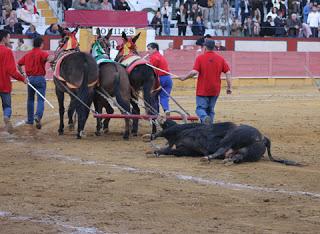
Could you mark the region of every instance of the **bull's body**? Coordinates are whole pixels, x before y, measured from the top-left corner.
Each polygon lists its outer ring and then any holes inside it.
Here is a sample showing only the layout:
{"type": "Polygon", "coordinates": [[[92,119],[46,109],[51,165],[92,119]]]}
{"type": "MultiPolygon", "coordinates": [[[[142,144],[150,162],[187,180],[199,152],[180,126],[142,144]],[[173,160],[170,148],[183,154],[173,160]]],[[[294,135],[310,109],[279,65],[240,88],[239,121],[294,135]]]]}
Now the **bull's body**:
{"type": "Polygon", "coordinates": [[[238,126],[231,122],[225,122],[207,125],[196,123],[189,124],[175,125],[169,122],[163,124],[164,130],[152,136],[152,140],[158,137],[165,137],[168,141],[168,147],[155,151],[156,155],[195,156],[205,156],[204,159],[209,161],[213,159],[223,159],[227,162],[238,163],[259,161],[263,156],[267,149],[269,159],[274,162],[282,163],[288,165],[301,165],[293,161],[277,159],[274,159],[271,154],[271,141],[266,137],[257,129],[251,126],[245,125],[238,126]]]}
{"type": "Polygon", "coordinates": [[[210,125],[206,125],[198,123],[194,123],[177,125],[171,126],[167,128],[160,132],[153,135],[152,139],[159,137],[163,137],[167,139],[168,143],[168,147],[155,151],[156,155],[164,155],[187,156],[205,156],[214,153],[219,145],[219,143],[231,129],[235,128],[237,126],[233,123],[229,122],[223,123],[218,123],[210,125]]]}

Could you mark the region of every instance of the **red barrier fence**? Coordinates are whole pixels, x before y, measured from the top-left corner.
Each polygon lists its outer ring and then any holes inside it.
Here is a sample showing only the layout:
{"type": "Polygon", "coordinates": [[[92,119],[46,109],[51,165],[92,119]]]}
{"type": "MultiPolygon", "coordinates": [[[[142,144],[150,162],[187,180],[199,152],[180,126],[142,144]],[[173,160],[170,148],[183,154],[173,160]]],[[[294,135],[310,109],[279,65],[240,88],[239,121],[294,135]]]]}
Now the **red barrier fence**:
{"type": "MultiPolygon", "coordinates": [[[[233,78],[303,78],[313,76],[319,78],[320,76],[320,52],[244,52],[235,52],[227,51],[218,53],[227,60],[231,68],[233,78]]],[[[192,69],[195,58],[201,53],[194,50],[166,50],[164,54],[168,61],[170,70],[173,73],[179,76],[185,75],[187,73],[192,69]]],[[[47,78],[52,80],[52,71],[48,63],[47,66],[47,78]]],[[[15,52],[16,61],[23,56],[26,52],[15,52]]]]}
{"type": "MultiPolygon", "coordinates": [[[[287,78],[285,77],[294,78],[300,78],[309,77],[311,73],[315,77],[320,77],[320,52],[244,52],[240,52],[227,51],[218,53],[227,60],[231,68],[232,76],[236,78],[287,78]]],[[[166,50],[164,54],[168,61],[171,72],[179,76],[184,75],[192,69],[195,58],[201,53],[195,50],[166,50]]]]}
{"type": "Polygon", "coordinates": [[[112,11],[90,10],[70,10],[65,12],[65,20],[69,26],[74,26],[78,25],[87,27],[92,26],[99,26],[122,27],[133,27],[142,28],[147,26],[148,24],[147,16],[147,12],[142,11],[138,12],[116,11],[112,11]]]}

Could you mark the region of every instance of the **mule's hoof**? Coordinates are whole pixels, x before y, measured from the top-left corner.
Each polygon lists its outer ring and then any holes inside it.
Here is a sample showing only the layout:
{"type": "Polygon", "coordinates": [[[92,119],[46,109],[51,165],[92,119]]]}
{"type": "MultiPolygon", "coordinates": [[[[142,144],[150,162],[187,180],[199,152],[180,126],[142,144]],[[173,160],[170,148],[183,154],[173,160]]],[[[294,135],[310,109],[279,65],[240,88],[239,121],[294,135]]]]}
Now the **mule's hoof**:
{"type": "Polygon", "coordinates": [[[100,131],[96,131],[95,134],[97,136],[101,136],[101,132],[100,131]]]}
{"type": "Polygon", "coordinates": [[[74,129],[74,124],[69,124],[68,127],[69,131],[73,131],[74,129]]]}
{"type": "Polygon", "coordinates": [[[108,128],[104,128],[103,131],[104,134],[106,134],[110,131],[109,130],[108,128]]]}
{"type": "Polygon", "coordinates": [[[77,135],[77,139],[81,139],[82,138],[78,133],[77,135]]]}
{"type": "Polygon", "coordinates": [[[134,137],[138,136],[137,132],[131,132],[132,136],[136,136],[134,137]]]}
{"type": "Polygon", "coordinates": [[[129,140],[129,135],[125,134],[124,136],[123,134],[123,139],[125,140],[129,140]]]}
{"type": "Polygon", "coordinates": [[[60,136],[64,135],[64,131],[58,131],[58,135],[60,136]]]}
{"type": "Polygon", "coordinates": [[[150,142],[151,140],[151,134],[144,134],[142,137],[143,142],[150,142]]]}

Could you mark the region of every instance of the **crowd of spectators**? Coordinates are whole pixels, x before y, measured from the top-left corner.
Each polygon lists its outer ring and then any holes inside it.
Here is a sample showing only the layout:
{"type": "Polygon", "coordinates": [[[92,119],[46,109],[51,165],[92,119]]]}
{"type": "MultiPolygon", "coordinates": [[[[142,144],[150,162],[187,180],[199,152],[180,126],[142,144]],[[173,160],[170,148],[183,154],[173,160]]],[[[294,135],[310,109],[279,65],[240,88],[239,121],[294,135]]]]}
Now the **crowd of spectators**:
{"type": "MultiPolygon", "coordinates": [[[[193,35],[204,35],[207,28],[211,29],[214,35],[219,36],[234,36],[238,37],[242,36],[251,37],[255,36],[270,37],[318,37],[320,26],[320,0],[232,0],[180,0],[162,0],[161,7],[152,21],[150,25],[157,30],[157,35],[161,35],[163,28],[167,28],[168,22],[176,21],[176,24],[170,27],[178,27],[178,35],[186,35],[186,28],[190,26],[193,35]]],[[[170,30],[164,30],[164,35],[170,35],[170,30]]]]}
{"type": "MultiPolygon", "coordinates": [[[[171,35],[173,30],[173,35],[186,36],[188,32],[192,32],[192,35],[203,36],[206,34],[206,30],[209,29],[211,34],[217,36],[234,36],[238,37],[242,36],[251,37],[255,36],[272,37],[319,37],[320,23],[320,0],[159,0],[161,6],[156,12],[153,18],[149,23],[156,31],[156,35],[171,35]]],[[[2,1],[3,16],[0,17],[0,21],[11,34],[22,34],[23,29],[22,24],[30,25],[27,34],[33,36],[37,33],[36,28],[36,24],[32,21],[37,18],[39,14],[33,0],[0,0],[0,6],[2,1]]],[[[130,6],[126,0],[62,0],[66,10],[71,9],[103,10],[110,11],[116,10],[131,11],[130,6]]],[[[57,24],[52,24],[46,31],[46,35],[58,35],[57,24]]]]}

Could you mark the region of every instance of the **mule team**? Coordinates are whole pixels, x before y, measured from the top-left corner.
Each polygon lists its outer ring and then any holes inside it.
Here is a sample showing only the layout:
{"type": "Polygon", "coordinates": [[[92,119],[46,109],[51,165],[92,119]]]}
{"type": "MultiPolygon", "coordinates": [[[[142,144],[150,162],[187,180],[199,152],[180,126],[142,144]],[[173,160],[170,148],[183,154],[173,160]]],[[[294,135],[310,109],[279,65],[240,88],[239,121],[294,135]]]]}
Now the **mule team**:
{"type": "MultiPolygon", "coordinates": [[[[157,114],[156,102],[153,96],[153,91],[157,90],[157,77],[153,69],[147,65],[146,61],[138,55],[135,43],[140,34],[132,38],[128,38],[123,32],[123,44],[118,47],[119,52],[114,62],[110,58],[109,54],[110,48],[109,39],[111,35],[112,28],[106,37],[101,37],[99,29],[97,39],[92,46],[91,55],[78,51],[78,46],[74,32],[67,34],[67,40],[60,46],[61,50],[57,54],[53,65],[54,71],[54,80],[59,106],[60,123],[58,131],[61,136],[64,131],[64,125],[63,118],[65,110],[64,105],[64,93],[68,93],[71,99],[68,111],[69,127],[73,127],[73,114],[76,110],[78,117],[77,138],[81,139],[84,127],[90,111],[101,113],[104,107],[108,113],[114,113],[113,109],[109,102],[113,97],[117,98],[115,104],[124,114],[140,114],[140,109],[137,100],[139,96],[139,91],[142,90],[147,114],[157,114]],[[90,108],[93,101],[96,110],[90,108]]],[[[165,154],[180,156],[205,156],[204,160],[219,159],[224,159],[229,162],[256,161],[260,159],[267,149],[269,157],[272,161],[280,162],[290,165],[298,165],[294,162],[285,160],[276,160],[272,158],[270,150],[270,140],[264,136],[255,128],[248,126],[237,126],[232,123],[225,123],[209,124],[204,113],[202,123],[178,125],[167,120],[163,125],[163,131],[156,133],[156,125],[153,123],[151,140],[160,137],[164,137],[168,140],[169,146],[154,152],[156,155],[165,154]]],[[[96,135],[99,135],[102,127],[107,132],[110,119],[106,119],[101,124],[101,119],[97,119],[96,135]]],[[[129,119],[125,119],[125,129],[123,139],[129,139],[129,119]]],[[[137,136],[138,128],[138,120],[134,119],[131,133],[137,136]]],[[[229,77],[227,93],[231,93],[231,82],[229,77]]],[[[208,110],[208,116],[213,118],[212,110],[208,110]]],[[[185,78],[189,78],[197,71],[193,71],[185,78]]],[[[229,72],[225,64],[224,73],[229,72]]],[[[35,123],[40,123],[38,118],[35,123]]],[[[31,114],[28,119],[32,119],[31,114]]]]}

